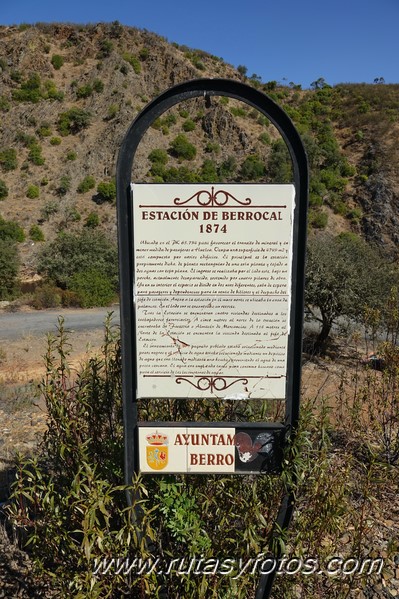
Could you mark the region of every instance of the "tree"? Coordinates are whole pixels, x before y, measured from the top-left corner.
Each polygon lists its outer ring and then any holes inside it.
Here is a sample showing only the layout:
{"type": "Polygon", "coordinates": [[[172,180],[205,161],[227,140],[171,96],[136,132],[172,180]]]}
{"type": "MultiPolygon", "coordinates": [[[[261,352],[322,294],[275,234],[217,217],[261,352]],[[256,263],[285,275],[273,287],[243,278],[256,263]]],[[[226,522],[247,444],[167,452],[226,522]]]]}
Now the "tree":
{"type": "Polygon", "coordinates": [[[307,311],[322,324],[315,344],[315,352],[323,351],[333,325],[339,317],[345,317],[359,321],[366,306],[377,308],[382,306],[389,293],[390,286],[392,282],[392,273],[389,266],[381,257],[378,252],[369,246],[360,238],[352,234],[345,233],[334,237],[327,234],[315,236],[310,239],[308,244],[306,273],[305,300],[307,311]]]}
{"type": "Polygon", "coordinates": [[[19,257],[16,243],[10,243],[9,239],[0,238],[0,300],[6,300],[12,298],[15,294],[18,288],[19,257]]]}
{"type": "Polygon", "coordinates": [[[53,242],[46,245],[40,254],[38,260],[38,272],[43,274],[60,287],[68,289],[75,274],[84,271],[95,270],[103,273],[103,277],[110,280],[115,291],[117,289],[118,281],[118,265],[117,248],[99,231],[86,228],[80,233],[61,232],[53,242]]]}

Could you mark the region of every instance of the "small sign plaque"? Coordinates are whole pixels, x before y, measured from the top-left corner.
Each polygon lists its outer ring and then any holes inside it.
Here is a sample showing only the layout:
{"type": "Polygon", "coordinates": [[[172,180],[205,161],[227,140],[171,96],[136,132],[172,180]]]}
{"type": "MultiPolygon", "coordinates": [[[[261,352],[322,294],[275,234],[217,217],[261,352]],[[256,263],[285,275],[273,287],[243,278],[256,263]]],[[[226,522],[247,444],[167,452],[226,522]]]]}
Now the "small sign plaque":
{"type": "Polygon", "coordinates": [[[196,473],[243,474],[276,471],[280,466],[283,426],[264,428],[254,425],[250,428],[234,423],[216,426],[211,423],[188,423],[183,425],[175,424],[168,426],[161,422],[159,426],[154,423],[143,423],[139,428],[139,440],[140,472],[145,473],[196,473]]]}
{"type": "Polygon", "coordinates": [[[173,185],[133,184],[135,285],[134,296],[136,310],[138,398],[166,398],[171,397],[241,399],[285,399],[287,359],[287,343],[289,331],[291,296],[292,240],[295,189],[293,185],[173,185]]]}

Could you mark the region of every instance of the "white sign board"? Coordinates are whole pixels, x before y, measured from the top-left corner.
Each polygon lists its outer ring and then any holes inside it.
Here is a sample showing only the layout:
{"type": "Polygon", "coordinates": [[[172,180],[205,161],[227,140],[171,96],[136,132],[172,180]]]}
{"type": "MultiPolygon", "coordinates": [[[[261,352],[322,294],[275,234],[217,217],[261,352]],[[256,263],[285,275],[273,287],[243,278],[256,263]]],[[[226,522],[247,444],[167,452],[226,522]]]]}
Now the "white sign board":
{"type": "Polygon", "coordinates": [[[295,190],[294,185],[179,185],[133,184],[135,287],[133,291],[136,317],[138,398],[222,398],[226,399],[285,398],[287,351],[290,315],[293,218],[295,190]]]}

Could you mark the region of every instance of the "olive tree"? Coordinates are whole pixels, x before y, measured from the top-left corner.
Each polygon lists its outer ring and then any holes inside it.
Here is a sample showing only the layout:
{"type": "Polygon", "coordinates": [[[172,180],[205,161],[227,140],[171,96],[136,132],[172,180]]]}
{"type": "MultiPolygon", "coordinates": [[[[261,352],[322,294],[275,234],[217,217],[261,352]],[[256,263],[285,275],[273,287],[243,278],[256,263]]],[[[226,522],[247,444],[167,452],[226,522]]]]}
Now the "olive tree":
{"type": "Polygon", "coordinates": [[[387,298],[395,276],[391,267],[381,256],[377,250],[371,247],[359,237],[348,232],[334,237],[327,234],[314,236],[309,240],[307,254],[305,297],[305,303],[308,311],[321,325],[315,345],[315,351],[322,351],[333,327],[339,317],[345,317],[359,321],[363,314],[365,307],[379,308],[383,306],[387,298]]]}

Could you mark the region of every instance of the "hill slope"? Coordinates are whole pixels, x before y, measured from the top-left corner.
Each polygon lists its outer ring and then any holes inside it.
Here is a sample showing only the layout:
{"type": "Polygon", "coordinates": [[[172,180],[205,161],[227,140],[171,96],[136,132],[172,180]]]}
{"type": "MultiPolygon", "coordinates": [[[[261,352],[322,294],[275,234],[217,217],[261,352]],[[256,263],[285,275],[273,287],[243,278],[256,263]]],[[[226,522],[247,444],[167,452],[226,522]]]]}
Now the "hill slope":
{"type": "MultiPolygon", "coordinates": [[[[285,88],[272,81],[263,84],[255,75],[248,78],[220,59],[205,52],[169,43],[158,35],[113,23],[84,26],[57,24],[0,28],[0,214],[6,219],[17,220],[27,234],[33,225],[39,226],[47,242],[63,230],[98,225],[114,237],[116,233],[115,207],[112,200],[113,190],[100,185],[112,182],[119,147],[129,125],[145,104],[173,84],[200,77],[218,77],[243,80],[263,90],[286,109],[301,133],[308,151],[312,177],[310,196],[310,224],[315,228],[329,227],[333,232],[352,230],[381,245],[391,254],[396,254],[399,228],[399,85],[341,85],[331,88],[321,78],[306,92],[293,84],[285,88]]],[[[277,132],[264,117],[249,107],[225,98],[216,98],[208,108],[201,99],[177,106],[156,122],[145,136],[138,152],[132,177],[137,181],[250,181],[283,182],[291,180],[291,170],[285,149],[279,141],[277,132]],[[183,150],[174,142],[183,134],[183,150]],[[189,144],[196,148],[190,156],[189,144]]],[[[29,277],[35,274],[37,245],[27,241],[19,246],[23,257],[22,276],[29,277]]]]}

